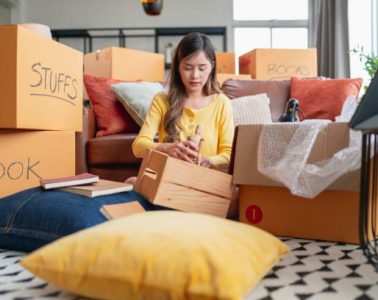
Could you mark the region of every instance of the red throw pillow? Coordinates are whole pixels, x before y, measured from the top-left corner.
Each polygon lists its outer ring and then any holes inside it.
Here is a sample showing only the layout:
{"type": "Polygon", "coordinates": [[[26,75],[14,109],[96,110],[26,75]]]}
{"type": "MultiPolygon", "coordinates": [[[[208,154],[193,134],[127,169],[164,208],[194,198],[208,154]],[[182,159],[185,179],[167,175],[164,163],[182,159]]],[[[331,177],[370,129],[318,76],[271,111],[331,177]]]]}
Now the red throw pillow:
{"type": "Polygon", "coordinates": [[[292,77],[291,82],[290,97],[298,99],[299,105],[303,111],[305,119],[328,119],[334,121],[336,116],[340,115],[344,103],[348,96],[355,96],[357,97],[363,81],[362,78],[348,79],[330,79],[326,80],[310,79],[301,79],[292,77]]]}
{"type": "Polygon", "coordinates": [[[96,77],[86,74],[84,76],[84,81],[87,93],[95,114],[98,130],[96,134],[97,137],[120,133],[136,133],[139,131],[139,127],[127,112],[110,88],[112,84],[118,83],[123,81],[111,79],[96,77]]]}

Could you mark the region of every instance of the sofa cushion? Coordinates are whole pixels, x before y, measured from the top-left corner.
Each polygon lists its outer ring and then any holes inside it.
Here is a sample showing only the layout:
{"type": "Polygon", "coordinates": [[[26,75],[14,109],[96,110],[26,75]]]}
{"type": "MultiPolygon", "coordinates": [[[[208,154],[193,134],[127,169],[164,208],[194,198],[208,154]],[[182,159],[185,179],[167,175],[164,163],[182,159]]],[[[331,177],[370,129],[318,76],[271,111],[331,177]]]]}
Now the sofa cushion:
{"type": "Polygon", "coordinates": [[[95,136],[103,136],[120,133],[134,133],[139,131],[139,126],[137,125],[118,100],[116,96],[111,89],[111,85],[122,81],[105,78],[96,77],[85,74],[84,77],[84,81],[87,93],[94,110],[98,129],[95,136]]]}
{"type": "Polygon", "coordinates": [[[156,211],[139,213],[105,223],[62,239],[29,255],[21,261],[21,265],[46,281],[76,294],[92,298],[107,299],[219,299],[227,300],[242,299],[288,250],[287,246],[274,236],[250,225],[206,215],[173,211],[156,211]]]}
{"type": "Polygon", "coordinates": [[[93,174],[97,174],[100,178],[105,178],[108,180],[110,180],[122,182],[126,180],[127,178],[138,175],[140,164],[119,164],[115,165],[106,165],[90,166],[89,168],[89,172],[93,174]]]}
{"type": "Polygon", "coordinates": [[[141,159],[135,157],[132,151],[132,144],[137,136],[136,132],[135,134],[116,134],[107,136],[97,137],[89,140],[87,144],[87,158],[89,166],[108,164],[127,164],[140,163],[141,159]]]}
{"type": "Polygon", "coordinates": [[[229,80],[225,81],[221,87],[226,96],[227,96],[231,99],[238,98],[244,96],[266,93],[270,100],[270,108],[272,116],[272,120],[275,122],[278,121],[279,117],[284,113],[287,101],[289,97],[290,91],[290,80],[259,80],[253,79],[251,80],[229,80]]]}
{"type": "Polygon", "coordinates": [[[62,237],[83,229],[93,226],[107,220],[99,211],[103,204],[113,204],[133,201],[138,200],[146,210],[154,209],[154,206],[137,193],[133,191],[129,192],[91,198],[56,190],[45,190],[39,187],[30,189],[5,197],[0,200],[0,248],[12,250],[25,251],[31,251],[62,237]]]}
{"type": "Polygon", "coordinates": [[[291,86],[290,97],[298,99],[300,108],[302,109],[305,119],[326,119],[334,121],[336,116],[340,115],[344,103],[348,96],[353,96],[357,97],[362,84],[362,78],[348,79],[330,79],[326,80],[316,79],[301,79],[293,77],[291,80],[291,86]]]}
{"type": "Polygon", "coordinates": [[[263,124],[272,123],[271,113],[269,105],[270,101],[266,93],[261,94],[236,98],[231,101],[234,119],[234,125],[236,126],[244,124],[263,124]]]}

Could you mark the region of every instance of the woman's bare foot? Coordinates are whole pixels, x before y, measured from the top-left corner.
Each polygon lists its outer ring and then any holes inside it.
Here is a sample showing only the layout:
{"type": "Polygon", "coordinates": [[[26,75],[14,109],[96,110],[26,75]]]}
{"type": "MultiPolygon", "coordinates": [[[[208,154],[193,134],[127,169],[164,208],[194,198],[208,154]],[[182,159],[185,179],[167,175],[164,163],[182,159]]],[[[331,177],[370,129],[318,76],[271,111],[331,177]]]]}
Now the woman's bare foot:
{"type": "Polygon", "coordinates": [[[130,184],[135,185],[136,181],[137,181],[137,177],[134,176],[132,177],[127,178],[124,182],[130,184]]]}

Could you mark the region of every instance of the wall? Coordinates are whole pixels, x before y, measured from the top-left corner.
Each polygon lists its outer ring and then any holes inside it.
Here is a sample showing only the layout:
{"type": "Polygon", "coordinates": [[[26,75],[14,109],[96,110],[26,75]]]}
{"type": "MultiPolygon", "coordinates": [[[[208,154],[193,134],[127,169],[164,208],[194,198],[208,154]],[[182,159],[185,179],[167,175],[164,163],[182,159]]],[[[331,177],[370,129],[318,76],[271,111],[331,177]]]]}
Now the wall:
{"type": "MultiPolygon", "coordinates": [[[[218,0],[214,1],[194,0],[164,0],[164,4],[162,14],[156,17],[147,16],[143,11],[142,5],[139,0],[27,0],[20,0],[20,4],[12,11],[12,20],[14,23],[21,22],[31,22],[42,23],[48,25],[53,29],[82,28],[101,28],[124,27],[182,27],[205,26],[226,26],[228,29],[228,49],[232,49],[232,38],[231,34],[232,14],[232,0],[218,0]]],[[[146,50],[152,47],[151,42],[146,40],[147,45],[140,45],[140,41],[134,43],[139,43],[139,48],[146,48],[146,50]]],[[[76,47],[82,47],[79,43],[76,47]]]]}
{"type": "Polygon", "coordinates": [[[11,10],[8,8],[7,8],[0,4],[0,25],[4,25],[12,23],[11,22],[11,10]]]}

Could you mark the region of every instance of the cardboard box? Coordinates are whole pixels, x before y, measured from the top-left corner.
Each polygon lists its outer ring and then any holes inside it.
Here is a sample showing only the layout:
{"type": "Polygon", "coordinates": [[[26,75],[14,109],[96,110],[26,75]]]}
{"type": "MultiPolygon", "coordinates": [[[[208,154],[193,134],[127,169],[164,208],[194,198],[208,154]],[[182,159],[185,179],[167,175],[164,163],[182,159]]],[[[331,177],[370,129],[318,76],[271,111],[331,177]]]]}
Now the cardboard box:
{"type": "Polygon", "coordinates": [[[307,49],[255,49],[239,57],[239,74],[251,74],[252,78],[264,80],[271,79],[287,79],[293,76],[298,77],[317,77],[317,53],[315,48],[311,48],[307,49]]]}
{"type": "Polygon", "coordinates": [[[226,73],[218,73],[217,75],[217,79],[220,86],[227,80],[229,79],[242,80],[250,80],[251,78],[252,77],[248,74],[243,74],[239,75],[226,73]]]}
{"type": "Polygon", "coordinates": [[[148,199],[151,203],[174,209],[191,212],[205,213],[221,217],[226,217],[229,209],[232,195],[232,176],[228,174],[215,170],[203,167],[174,158],[160,152],[152,150],[153,151],[147,151],[142,163],[134,189],[148,199]]]}
{"type": "Polygon", "coordinates": [[[0,128],[17,129],[58,130],[82,131],[82,79],[83,73],[82,69],[83,59],[82,53],[27,29],[21,26],[12,25],[10,26],[0,26],[0,64],[1,68],[0,77],[0,128]]]}
{"type": "Polygon", "coordinates": [[[228,73],[235,74],[235,56],[234,52],[216,52],[217,72],[218,73],[228,73]]]}
{"type": "MultiPolygon", "coordinates": [[[[360,174],[359,170],[345,174],[334,182],[324,191],[312,199],[293,196],[287,188],[259,173],[257,168],[259,136],[263,126],[275,126],[277,130],[289,130],[294,131],[300,123],[277,123],[268,125],[241,125],[237,127],[235,144],[232,156],[233,164],[233,182],[240,187],[239,202],[240,221],[252,224],[276,235],[352,243],[359,243],[359,190],[360,174]]],[[[348,146],[349,142],[349,129],[347,123],[331,123],[318,136],[309,158],[310,163],[330,158],[334,153],[348,146]]]]}
{"type": "Polygon", "coordinates": [[[4,197],[13,193],[37,186],[39,186],[39,179],[44,178],[55,178],[75,175],[75,132],[71,131],[30,131],[0,130],[0,197],[4,197]]]}
{"type": "Polygon", "coordinates": [[[129,81],[135,81],[139,80],[144,81],[165,81],[165,64],[164,55],[156,53],[142,51],[124,48],[114,47],[110,47],[87,54],[84,57],[84,73],[94,76],[129,81]]]}

